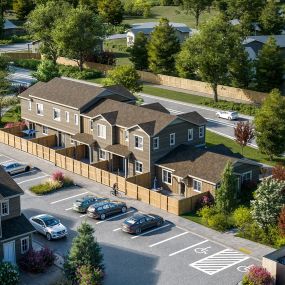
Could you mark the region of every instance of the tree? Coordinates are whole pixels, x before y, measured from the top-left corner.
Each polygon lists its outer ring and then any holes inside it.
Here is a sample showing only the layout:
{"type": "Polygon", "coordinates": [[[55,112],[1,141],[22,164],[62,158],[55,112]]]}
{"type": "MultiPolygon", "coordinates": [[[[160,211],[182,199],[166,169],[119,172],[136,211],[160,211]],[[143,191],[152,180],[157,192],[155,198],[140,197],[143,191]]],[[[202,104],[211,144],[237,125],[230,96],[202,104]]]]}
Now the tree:
{"type": "Polygon", "coordinates": [[[285,237],[285,207],[284,204],[279,215],[278,220],[278,226],[279,232],[282,237],[285,237]]]}
{"type": "Polygon", "coordinates": [[[280,50],[277,45],[276,40],[271,36],[259,52],[258,57],[255,64],[256,70],[256,87],[259,91],[266,92],[270,92],[272,89],[277,88],[279,89],[283,81],[284,63],[284,59],[282,54],[280,50]]]}
{"type": "Polygon", "coordinates": [[[278,220],[279,215],[285,201],[285,198],[283,193],[285,185],[285,181],[280,181],[270,178],[262,180],[262,181],[254,194],[254,199],[251,203],[251,213],[254,220],[261,227],[266,231],[270,225],[271,226],[276,225],[278,220]]]}
{"type": "Polygon", "coordinates": [[[36,72],[33,74],[36,79],[40,81],[47,82],[52,79],[60,76],[58,67],[53,61],[49,60],[43,60],[38,67],[36,72]]]}
{"type": "Polygon", "coordinates": [[[147,38],[144,34],[143,32],[139,32],[136,36],[135,39],[134,44],[130,49],[130,60],[134,65],[136,69],[141,70],[146,70],[148,67],[148,57],[147,46],[148,42],[147,38]]]}
{"type": "Polygon", "coordinates": [[[62,54],[72,59],[76,60],[81,72],[83,69],[83,65],[87,58],[89,56],[94,53],[96,47],[100,42],[104,35],[104,31],[102,23],[97,15],[83,7],[73,8],[65,18],[58,21],[56,26],[52,33],[55,41],[61,53],[62,54]]]}
{"type": "Polygon", "coordinates": [[[244,234],[244,230],[246,226],[252,223],[252,217],[250,211],[250,209],[243,206],[241,206],[235,210],[233,214],[234,225],[239,229],[242,234],[243,236],[244,234]]]}
{"type": "Polygon", "coordinates": [[[14,0],[13,5],[13,10],[14,10],[16,14],[18,19],[21,20],[25,20],[28,15],[34,8],[34,4],[33,0],[14,0]]]}
{"type": "Polygon", "coordinates": [[[216,191],[215,200],[216,206],[218,210],[219,211],[225,214],[228,214],[232,212],[236,205],[237,184],[237,180],[236,177],[233,172],[233,168],[232,163],[228,162],[223,172],[221,179],[221,185],[216,191]]]}
{"type": "Polygon", "coordinates": [[[28,18],[27,22],[26,27],[30,34],[32,34],[34,38],[40,40],[40,50],[42,54],[44,54],[45,58],[49,59],[56,63],[58,55],[58,48],[56,43],[53,37],[53,30],[55,29],[57,22],[61,19],[65,19],[68,13],[71,8],[69,4],[64,1],[59,1],[51,0],[45,4],[41,4],[37,5],[35,10],[32,11],[28,18]]]}
{"type": "Polygon", "coordinates": [[[275,180],[285,181],[285,166],[281,164],[279,164],[275,165],[272,169],[272,178],[277,179],[275,180]]]}
{"type": "Polygon", "coordinates": [[[261,153],[267,154],[272,161],[273,156],[280,156],[284,152],[285,148],[285,100],[278,89],[274,89],[266,98],[261,107],[257,113],[255,117],[254,123],[255,127],[255,133],[257,140],[257,144],[261,153]]]}
{"type": "Polygon", "coordinates": [[[124,9],[122,4],[120,0],[100,0],[98,4],[98,8],[99,14],[106,22],[111,24],[116,25],[120,24],[122,22],[123,18],[124,9]]]}
{"type": "Polygon", "coordinates": [[[213,0],[182,0],[182,3],[181,8],[187,12],[185,13],[190,13],[195,17],[196,27],[198,27],[201,14],[212,5],[213,0]]]}
{"type": "Polygon", "coordinates": [[[98,14],[98,4],[99,0],[79,0],[79,3],[78,4],[87,8],[92,11],[94,12],[92,13],[98,14]]]}
{"type": "Polygon", "coordinates": [[[137,72],[133,66],[129,65],[124,65],[120,66],[117,66],[117,67],[113,69],[108,71],[107,76],[103,83],[105,86],[116,85],[122,85],[126,88],[130,90],[132,92],[138,92],[142,90],[142,86],[140,82],[139,83],[140,78],[137,72]]]}
{"type": "Polygon", "coordinates": [[[148,46],[149,68],[155,73],[172,74],[175,69],[175,56],[179,52],[180,48],[179,41],[175,33],[175,29],[171,26],[166,18],[162,18],[159,22],[159,25],[155,27],[151,35],[148,46]]]}
{"type": "Polygon", "coordinates": [[[263,34],[270,35],[276,35],[281,33],[283,29],[285,22],[285,20],[283,14],[280,14],[280,8],[277,4],[275,0],[269,0],[266,5],[262,11],[260,18],[260,23],[263,34]]]}
{"type": "Polygon", "coordinates": [[[239,121],[241,122],[238,122],[234,129],[234,133],[236,142],[241,146],[242,153],[243,155],[243,150],[246,145],[254,138],[254,133],[252,125],[248,122],[244,123],[246,122],[239,121]]]}
{"type": "Polygon", "coordinates": [[[76,275],[77,273],[77,278],[79,281],[79,285],[97,285],[101,284],[102,278],[102,273],[100,270],[92,268],[90,265],[84,265],[79,268],[78,269],[76,275]]]}
{"type": "Polygon", "coordinates": [[[67,279],[75,283],[72,284],[78,284],[79,281],[77,277],[78,270],[83,266],[87,267],[91,270],[99,270],[103,272],[104,268],[103,263],[103,256],[99,245],[93,235],[95,230],[90,225],[85,222],[83,222],[77,230],[79,234],[73,239],[71,247],[67,257],[64,264],[64,268],[67,279]]]}

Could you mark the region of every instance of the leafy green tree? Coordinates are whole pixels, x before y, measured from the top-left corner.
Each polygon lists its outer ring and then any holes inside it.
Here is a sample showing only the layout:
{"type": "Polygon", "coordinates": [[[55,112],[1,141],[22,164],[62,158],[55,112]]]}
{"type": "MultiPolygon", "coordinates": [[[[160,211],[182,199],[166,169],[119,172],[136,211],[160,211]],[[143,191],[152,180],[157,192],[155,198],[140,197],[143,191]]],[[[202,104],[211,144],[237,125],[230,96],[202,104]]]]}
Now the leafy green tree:
{"type": "Polygon", "coordinates": [[[143,32],[139,32],[136,36],[135,39],[134,44],[130,49],[130,60],[134,65],[136,69],[140,70],[144,70],[148,69],[148,53],[147,48],[148,40],[146,36],[145,36],[143,32]]]}
{"type": "Polygon", "coordinates": [[[279,90],[274,89],[266,98],[257,114],[256,114],[254,122],[255,128],[255,132],[257,140],[257,144],[261,153],[267,154],[272,161],[274,156],[280,156],[285,150],[285,98],[281,95],[279,90]]]}
{"type": "Polygon", "coordinates": [[[14,0],[13,5],[13,10],[15,11],[16,15],[19,20],[25,20],[28,15],[34,8],[35,5],[34,4],[33,0],[14,0]]]}
{"type": "Polygon", "coordinates": [[[77,2],[79,2],[78,4],[82,6],[84,6],[89,9],[93,11],[96,14],[98,14],[98,4],[99,0],[80,0],[77,2]]]}
{"type": "Polygon", "coordinates": [[[38,4],[35,9],[30,14],[27,22],[26,27],[30,34],[32,34],[34,38],[41,41],[40,48],[41,53],[48,59],[52,60],[55,63],[58,56],[58,48],[56,43],[53,37],[53,30],[55,29],[57,22],[61,19],[65,19],[68,13],[71,8],[69,4],[64,1],[59,0],[59,1],[54,0],[50,0],[45,4],[38,4]]]}
{"type": "Polygon", "coordinates": [[[19,274],[19,270],[17,266],[12,264],[8,262],[0,262],[0,284],[7,285],[13,285],[18,284],[20,278],[19,274]]]}
{"type": "Polygon", "coordinates": [[[148,48],[149,68],[155,73],[169,74],[173,74],[175,67],[175,55],[179,52],[180,48],[179,41],[175,33],[175,29],[170,25],[168,20],[164,18],[159,20],[159,25],[155,27],[152,33],[151,32],[151,37],[149,41],[148,48]]]}
{"type": "Polygon", "coordinates": [[[279,89],[283,81],[284,63],[284,59],[282,53],[277,45],[276,40],[271,36],[259,52],[258,57],[255,64],[256,70],[256,87],[259,91],[268,92],[275,88],[279,89]]]}
{"type": "Polygon", "coordinates": [[[95,49],[101,41],[101,39],[104,35],[104,30],[103,25],[99,17],[92,12],[82,7],[77,8],[73,8],[65,18],[58,21],[56,26],[52,33],[55,42],[59,49],[61,54],[73,59],[76,60],[81,72],[83,69],[83,65],[87,58],[89,56],[94,53],[95,49]]]}
{"type": "Polygon", "coordinates": [[[139,83],[140,77],[136,70],[133,66],[129,65],[121,65],[123,66],[118,66],[113,69],[108,71],[106,79],[102,82],[105,86],[116,85],[122,85],[128,89],[132,92],[138,92],[142,90],[142,86],[140,82],[139,83]]]}
{"type": "Polygon", "coordinates": [[[6,70],[0,70],[0,125],[2,121],[2,114],[3,108],[7,107],[15,102],[16,101],[12,99],[12,96],[7,96],[9,92],[11,84],[7,79],[8,73],[6,70]]]}
{"type": "Polygon", "coordinates": [[[47,82],[52,79],[60,76],[58,66],[53,61],[49,60],[43,60],[38,67],[36,72],[33,75],[36,79],[43,82],[47,82]]]}
{"type": "Polygon", "coordinates": [[[196,27],[198,27],[201,14],[212,5],[213,1],[214,0],[182,0],[182,3],[181,8],[188,13],[192,14],[195,17],[196,27]]]}
{"type": "Polygon", "coordinates": [[[246,226],[251,224],[252,222],[252,217],[250,211],[250,209],[243,206],[241,206],[235,210],[233,214],[234,225],[237,227],[244,237],[244,231],[246,226]]]}
{"type": "Polygon", "coordinates": [[[103,256],[99,245],[94,237],[94,230],[90,224],[83,222],[77,230],[79,234],[73,239],[71,247],[67,257],[64,264],[64,268],[67,279],[73,282],[73,284],[78,284],[80,280],[78,280],[78,276],[77,274],[81,267],[84,266],[88,267],[91,270],[100,270],[103,272],[104,268],[103,263],[103,256]]]}
{"type": "Polygon", "coordinates": [[[223,172],[221,179],[221,186],[216,190],[215,199],[216,207],[218,211],[222,213],[227,214],[231,213],[234,209],[236,205],[237,184],[237,180],[236,177],[233,172],[233,167],[231,163],[229,162],[226,166],[223,172]]]}
{"type": "Polygon", "coordinates": [[[106,22],[111,24],[116,25],[120,24],[122,22],[123,18],[124,9],[121,1],[119,0],[99,0],[98,7],[99,14],[106,22]]]}
{"type": "Polygon", "coordinates": [[[285,197],[283,193],[285,185],[285,181],[278,181],[272,178],[268,178],[263,180],[254,194],[254,199],[251,203],[251,213],[254,220],[258,225],[266,230],[271,226],[277,225],[278,218],[282,208],[285,202],[285,197]]]}
{"type": "Polygon", "coordinates": [[[285,20],[283,14],[280,14],[280,8],[277,4],[275,0],[269,0],[266,5],[262,11],[260,18],[260,23],[263,34],[270,35],[276,35],[281,33],[285,23],[285,20]]]}

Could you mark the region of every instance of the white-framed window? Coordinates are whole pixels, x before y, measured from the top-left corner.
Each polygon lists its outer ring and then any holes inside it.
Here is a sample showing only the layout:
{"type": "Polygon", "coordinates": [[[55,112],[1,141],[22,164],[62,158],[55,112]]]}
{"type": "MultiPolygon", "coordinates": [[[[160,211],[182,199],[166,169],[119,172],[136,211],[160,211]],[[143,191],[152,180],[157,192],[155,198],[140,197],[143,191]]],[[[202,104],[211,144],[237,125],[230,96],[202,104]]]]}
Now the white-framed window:
{"type": "Polygon", "coordinates": [[[78,116],[78,114],[74,114],[74,121],[75,125],[78,125],[79,121],[78,116]]]}
{"type": "Polygon", "coordinates": [[[135,161],[135,172],[138,173],[142,173],[143,171],[143,163],[139,161],[135,161]]]}
{"type": "Polygon", "coordinates": [[[193,128],[189,129],[188,130],[188,141],[192,141],[193,139],[193,128]]]}
{"type": "Polygon", "coordinates": [[[199,138],[203,138],[204,136],[204,130],[205,130],[204,126],[200,126],[199,129],[199,138]]]}
{"type": "Polygon", "coordinates": [[[155,137],[154,139],[153,137],[153,148],[154,150],[159,149],[159,137],[155,137]]]}
{"type": "Polygon", "coordinates": [[[28,110],[31,111],[32,109],[32,103],[29,99],[28,104],[28,110]]]}
{"type": "Polygon", "coordinates": [[[162,172],[162,182],[168,184],[172,184],[172,173],[170,171],[163,169],[162,172]]]}
{"type": "Polygon", "coordinates": [[[42,133],[46,135],[48,135],[48,127],[44,126],[42,128],[42,133]]]}
{"type": "Polygon", "coordinates": [[[9,201],[5,201],[1,202],[1,216],[4,216],[9,215],[9,201]]]}
{"type": "Polygon", "coordinates": [[[170,136],[170,146],[174,146],[175,144],[175,133],[171,133],[170,136]]]}
{"type": "Polygon", "coordinates": [[[94,123],[91,119],[90,122],[90,130],[92,130],[93,132],[94,127],[94,123]]]}
{"type": "Polygon", "coordinates": [[[70,144],[74,145],[73,144],[75,143],[73,139],[71,137],[70,140],[70,144]]]}
{"type": "Polygon", "coordinates": [[[202,188],[202,182],[198,180],[193,180],[193,187],[194,191],[201,192],[202,188]]]}
{"type": "Polygon", "coordinates": [[[135,148],[141,150],[143,150],[143,137],[135,135],[134,137],[135,139],[135,148]]]}
{"type": "Polygon", "coordinates": [[[251,181],[252,179],[252,171],[247,171],[249,172],[246,172],[242,174],[242,182],[251,181]]]}
{"type": "Polygon", "coordinates": [[[57,121],[60,121],[61,119],[61,113],[60,109],[56,108],[53,108],[53,119],[57,121]]]}
{"type": "Polygon", "coordinates": [[[125,141],[129,141],[129,132],[130,131],[126,130],[124,131],[125,141]]]}
{"type": "Polygon", "coordinates": [[[69,112],[67,111],[65,111],[65,121],[69,123],[70,119],[69,112]]]}
{"type": "Polygon", "coordinates": [[[97,124],[97,135],[98,137],[106,139],[106,126],[101,124],[97,124]]]}
{"type": "Polygon", "coordinates": [[[43,104],[37,103],[36,105],[36,109],[37,115],[43,116],[44,115],[44,111],[43,104]]]}
{"type": "Polygon", "coordinates": [[[99,159],[102,160],[106,160],[106,156],[107,157],[106,151],[105,151],[101,149],[99,149],[99,159]]]}
{"type": "Polygon", "coordinates": [[[29,249],[29,237],[25,237],[21,239],[21,254],[22,254],[26,253],[29,249]]]}

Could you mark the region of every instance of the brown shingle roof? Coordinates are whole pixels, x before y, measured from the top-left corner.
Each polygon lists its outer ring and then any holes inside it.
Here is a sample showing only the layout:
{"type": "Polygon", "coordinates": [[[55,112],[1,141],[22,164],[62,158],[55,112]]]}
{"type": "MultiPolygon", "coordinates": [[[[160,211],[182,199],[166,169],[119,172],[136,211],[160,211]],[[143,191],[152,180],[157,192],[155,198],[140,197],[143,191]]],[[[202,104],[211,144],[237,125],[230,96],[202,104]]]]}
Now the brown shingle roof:
{"type": "Polygon", "coordinates": [[[94,143],[95,143],[95,141],[92,135],[90,134],[82,133],[78,133],[76,134],[71,138],[76,141],[84,144],[91,145],[94,143]]]}
{"type": "Polygon", "coordinates": [[[115,145],[110,145],[105,148],[105,150],[123,157],[128,157],[131,153],[131,151],[129,151],[128,146],[123,145],[119,144],[113,144],[115,145]]]}
{"type": "Polygon", "coordinates": [[[199,126],[203,125],[207,123],[207,120],[198,113],[199,112],[194,111],[192,112],[187,113],[183,114],[177,116],[189,122],[199,126]]]}
{"type": "Polygon", "coordinates": [[[158,111],[169,114],[171,113],[162,105],[158,102],[154,102],[156,103],[152,103],[141,105],[141,107],[150,109],[158,111]]]}

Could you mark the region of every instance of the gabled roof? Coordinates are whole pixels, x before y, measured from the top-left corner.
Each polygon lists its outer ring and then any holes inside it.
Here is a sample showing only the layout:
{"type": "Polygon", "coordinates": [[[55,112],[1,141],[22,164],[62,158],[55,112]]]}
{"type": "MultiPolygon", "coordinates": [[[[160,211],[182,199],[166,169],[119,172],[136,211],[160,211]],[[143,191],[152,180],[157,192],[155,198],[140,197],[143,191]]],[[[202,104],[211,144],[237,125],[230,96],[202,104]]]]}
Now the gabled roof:
{"type": "Polygon", "coordinates": [[[18,28],[14,23],[7,19],[5,19],[4,24],[4,30],[13,29],[14,29],[18,28]]]}
{"type": "Polygon", "coordinates": [[[272,37],[276,40],[277,46],[279,46],[281,48],[285,48],[285,35],[271,35],[273,36],[267,35],[262,35],[260,36],[250,36],[245,39],[243,43],[245,45],[255,41],[264,44],[267,42],[270,37],[272,37]]]}
{"type": "Polygon", "coordinates": [[[158,102],[154,102],[156,103],[152,103],[140,105],[141,107],[154,110],[169,114],[170,114],[170,110],[169,112],[163,105],[158,102]]]}
{"type": "Polygon", "coordinates": [[[199,112],[194,111],[192,112],[187,113],[179,115],[178,116],[178,117],[184,120],[199,126],[204,125],[207,123],[207,120],[198,113],[199,112]]]}
{"type": "Polygon", "coordinates": [[[92,135],[91,134],[83,133],[78,133],[76,134],[71,138],[75,141],[82,143],[86,145],[91,145],[95,143],[95,141],[92,135]]]}
{"type": "Polygon", "coordinates": [[[24,193],[23,190],[19,187],[17,183],[14,181],[10,175],[6,173],[6,172],[1,165],[0,167],[0,201],[2,197],[3,198],[8,198],[12,196],[25,194],[24,193]]]}
{"type": "Polygon", "coordinates": [[[126,99],[135,100],[135,96],[128,91],[125,87],[116,85],[107,87],[99,87],[91,83],[86,82],[78,80],[69,79],[65,78],[55,78],[45,83],[39,82],[34,85],[23,92],[18,96],[21,98],[30,99],[34,97],[38,98],[59,104],[71,107],[79,110],[82,109],[93,101],[94,99],[108,97],[108,95],[118,94],[126,98],[126,99]]]}

